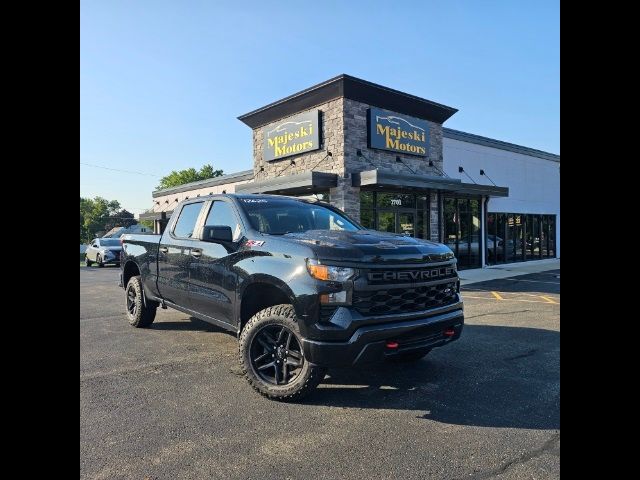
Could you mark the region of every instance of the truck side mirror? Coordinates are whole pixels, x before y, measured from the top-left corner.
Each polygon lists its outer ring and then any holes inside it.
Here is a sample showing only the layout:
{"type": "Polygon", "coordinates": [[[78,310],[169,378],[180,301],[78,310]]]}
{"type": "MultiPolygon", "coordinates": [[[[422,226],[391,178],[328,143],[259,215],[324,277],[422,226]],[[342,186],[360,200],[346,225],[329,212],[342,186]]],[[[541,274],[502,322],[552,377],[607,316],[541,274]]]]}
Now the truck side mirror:
{"type": "Polygon", "coordinates": [[[203,227],[200,234],[199,240],[207,242],[219,243],[228,242],[232,242],[233,238],[232,230],[230,226],[215,225],[211,226],[209,225],[203,227]]]}

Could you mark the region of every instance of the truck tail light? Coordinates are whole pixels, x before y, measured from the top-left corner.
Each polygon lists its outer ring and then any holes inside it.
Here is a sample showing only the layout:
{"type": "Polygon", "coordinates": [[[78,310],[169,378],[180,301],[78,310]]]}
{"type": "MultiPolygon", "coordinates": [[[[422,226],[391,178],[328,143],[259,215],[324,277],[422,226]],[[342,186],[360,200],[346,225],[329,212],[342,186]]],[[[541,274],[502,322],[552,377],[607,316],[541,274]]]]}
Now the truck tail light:
{"type": "Polygon", "coordinates": [[[399,347],[399,343],[394,341],[387,341],[386,343],[386,347],[390,349],[396,349],[399,347]]]}
{"type": "Polygon", "coordinates": [[[452,328],[448,328],[444,330],[443,333],[445,336],[450,337],[454,335],[455,335],[455,330],[452,328]]]}

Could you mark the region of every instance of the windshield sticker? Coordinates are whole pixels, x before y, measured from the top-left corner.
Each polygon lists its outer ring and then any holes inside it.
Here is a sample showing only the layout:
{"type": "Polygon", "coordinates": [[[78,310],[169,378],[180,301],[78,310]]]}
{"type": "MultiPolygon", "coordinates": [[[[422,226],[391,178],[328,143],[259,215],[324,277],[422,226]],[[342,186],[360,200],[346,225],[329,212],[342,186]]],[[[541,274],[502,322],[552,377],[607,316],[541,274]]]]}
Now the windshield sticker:
{"type": "Polygon", "coordinates": [[[248,240],[245,245],[248,247],[260,246],[264,245],[265,241],[248,240]]]}
{"type": "Polygon", "coordinates": [[[241,199],[243,202],[248,203],[266,203],[269,202],[265,199],[241,199]]]}

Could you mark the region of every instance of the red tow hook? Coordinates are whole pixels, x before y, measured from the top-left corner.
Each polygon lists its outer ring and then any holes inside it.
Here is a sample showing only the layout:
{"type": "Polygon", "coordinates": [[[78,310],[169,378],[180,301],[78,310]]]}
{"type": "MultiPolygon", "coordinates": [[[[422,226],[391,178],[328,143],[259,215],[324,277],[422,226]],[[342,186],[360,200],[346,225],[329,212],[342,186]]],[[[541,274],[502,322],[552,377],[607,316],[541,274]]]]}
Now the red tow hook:
{"type": "Polygon", "coordinates": [[[454,335],[455,335],[455,330],[452,328],[448,328],[444,330],[443,333],[445,336],[450,337],[454,335]]]}
{"type": "Polygon", "coordinates": [[[396,349],[399,347],[399,343],[394,341],[387,341],[386,343],[386,347],[390,349],[396,349]]]}

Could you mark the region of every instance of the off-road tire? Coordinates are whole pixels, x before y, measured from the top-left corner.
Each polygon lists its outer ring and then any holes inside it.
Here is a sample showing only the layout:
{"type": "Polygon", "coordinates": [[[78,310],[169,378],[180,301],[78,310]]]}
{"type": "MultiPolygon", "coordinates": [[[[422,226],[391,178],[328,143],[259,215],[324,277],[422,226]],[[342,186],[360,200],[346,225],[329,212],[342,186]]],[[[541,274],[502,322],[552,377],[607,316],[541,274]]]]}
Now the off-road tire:
{"type": "Polygon", "coordinates": [[[90,267],[92,266],[93,262],[89,260],[87,256],[85,256],[85,265],[86,267],[90,267]]]}
{"type": "Polygon", "coordinates": [[[140,276],[133,276],[129,281],[125,290],[125,298],[126,312],[129,324],[137,328],[144,328],[150,326],[153,322],[155,318],[158,304],[150,301],[144,301],[141,281],[140,276]],[[133,310],[131,307],[131,302],[133,302],[133,310]]]}
{"type": "Polygon", "coordinates": [[[301,347],[302,343],[293,305],[281,304],[264,309],[253,316],[245,325],[240,335],[239,342],[239,364],[250,385],[258,392],[269,399],[290,402],[298,401],[310,393],[321,383],[325,376],[326,369],[309,363],[303,356],[303,363],[299,373],[291,382],[280,385],[269,383],[261,378],[254,367],[251,356],[252,344],[256,336],[265,326],[283,326],[293,333],[297,342],[301,347]]]}
{"type": "Polygon", "coordinates": [[[406,363],[415,362],[420,360],[430,353],[431,349],[425,350],[413,352],[409,352],[398,354],[391,356],[387,357],[387,360],[394,363],[406,363]]]}

